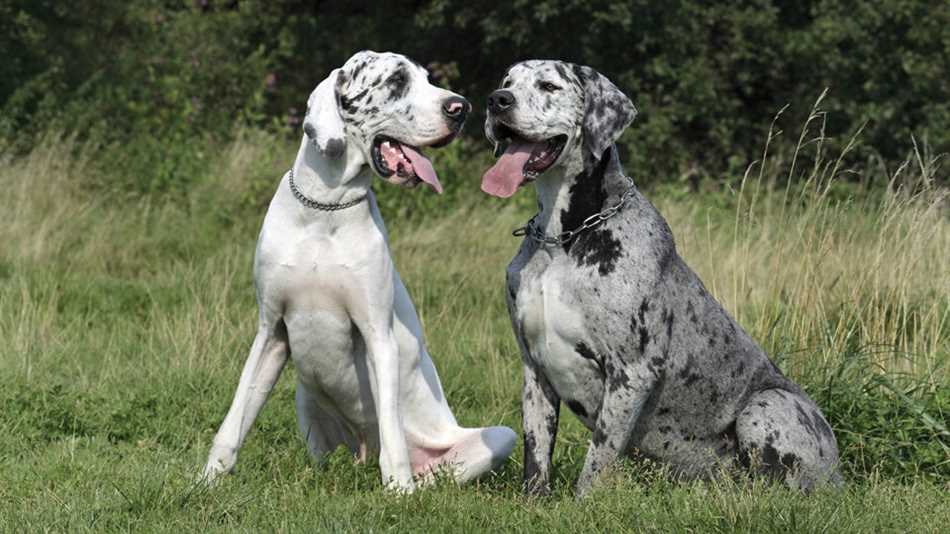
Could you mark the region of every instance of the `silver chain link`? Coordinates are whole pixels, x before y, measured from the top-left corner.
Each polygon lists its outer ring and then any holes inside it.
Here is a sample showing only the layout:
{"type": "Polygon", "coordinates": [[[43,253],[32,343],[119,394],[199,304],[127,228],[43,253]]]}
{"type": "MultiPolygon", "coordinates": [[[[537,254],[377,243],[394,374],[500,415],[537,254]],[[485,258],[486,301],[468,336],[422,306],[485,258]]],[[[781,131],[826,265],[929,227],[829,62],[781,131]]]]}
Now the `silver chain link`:
{"type": "Polygon", "coordinates": [[[297,187],[294,180],[294,173],[292,167],[289,172],[289,185],[292,193],[299,202],[308,208],[325,211],[335,211],[345,209],[357,205],[367,198],[366,193],[354,200],[343,203],[322,203],[305,196],[297,187]]]}
{"type": "Polygon", "coordinates": [[[529,220],[525,226],[515,229],[511,235],[518,237],[525,236],[543,245],[562,245],[568,242],[581,233],[599,225],[615,215],[622,209],[635,189],[634,182],[630,177],[626,177],[631,186],[625,191],[618,202],[614,205],[586,218],[577,228],[552,236],[545,235],[542,229],[538,227],[536,222],[537,214],[529,220]]]}

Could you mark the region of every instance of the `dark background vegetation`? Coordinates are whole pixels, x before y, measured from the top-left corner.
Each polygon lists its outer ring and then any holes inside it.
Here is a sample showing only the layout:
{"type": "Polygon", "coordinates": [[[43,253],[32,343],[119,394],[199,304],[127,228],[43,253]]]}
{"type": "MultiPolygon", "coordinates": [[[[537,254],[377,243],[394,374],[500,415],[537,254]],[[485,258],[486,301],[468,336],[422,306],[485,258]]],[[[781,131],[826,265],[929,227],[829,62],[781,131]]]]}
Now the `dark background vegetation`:
{"type": "MultiPolygon", "coordinates": [[[[936,154],[950,150],[950,2],[918,0],[751,0],[723,3],[699,1],[514,0],[502,3],[473,0],[391,1],[387,2],[223,0],[1,0],[0,5],[0,139],[14,152],[26,150],[39,134],[51,130],[75,132],[104,146],[103,164],[127,167],[135,177],[111,183],[133,193],[182,189],[200,172],[214,142],[225,141],[242,125],[262,126],[295,137],[307,93],[333,68],[359,49],[390,50],[404,53],[429,66],[433,80],[469,96],[479,110],[509,64],[526,58],[559,58],[594,66],[632,96],[642,114],[622,140],[630,167],[643,182],[692,179],[735,180],[759,153],[774,114],[790,103],[777,126],[797,131],[818,95],[828,87],[826,136],[839,147],[865,125],[849,164],[894,168],[909,154],[913,138],[936,154]]],[[[471,151],[486,150],[477,116],[466,127],[471,151]]]]}

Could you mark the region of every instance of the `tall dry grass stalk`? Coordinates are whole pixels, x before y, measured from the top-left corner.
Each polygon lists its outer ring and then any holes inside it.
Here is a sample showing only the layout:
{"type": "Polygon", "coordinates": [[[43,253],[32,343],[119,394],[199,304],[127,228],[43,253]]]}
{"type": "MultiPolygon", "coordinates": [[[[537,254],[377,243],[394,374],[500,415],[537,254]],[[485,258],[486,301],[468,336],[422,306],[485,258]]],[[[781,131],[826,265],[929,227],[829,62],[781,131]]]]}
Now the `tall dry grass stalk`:
{"type": "Polygon", "coordinates": [[[843,174],[842,161],[857,141],[858,131],[841,154],[831,157],[823,151],[826,138],[820,97],[801,133],[790,164],[774,161],[769,149],[778,132],[771,128],[761,160],[750,165],[735,195],[734,219],[728,222],[713,220],[704,206],[659,200],[660,208],[673,225],[679,249],[727,309],[796,374],[839,367],[843,355],[862,351],[881,373],[909,373],[937,387],[950,377],[950,229],[947,192],[934,186],[939,158],[924,157],[919,150],[887,180],[886,192],[855,199],[836,190],[843,174]],[[812,161],[802,169],[802,160],[812,161]]]}

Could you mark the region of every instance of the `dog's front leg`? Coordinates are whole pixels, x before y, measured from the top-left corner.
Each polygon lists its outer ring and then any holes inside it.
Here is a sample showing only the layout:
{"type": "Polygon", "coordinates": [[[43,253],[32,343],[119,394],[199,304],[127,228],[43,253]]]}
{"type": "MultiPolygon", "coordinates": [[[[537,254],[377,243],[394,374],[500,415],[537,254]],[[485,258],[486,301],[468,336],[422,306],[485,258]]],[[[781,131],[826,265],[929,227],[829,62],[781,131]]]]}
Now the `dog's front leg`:
{"type": "Polygon", "coordinates": [[[611,368],[611,374],[605,377],[604,395],[591,442],[586,457],[584,466],[576,486],[576,496],[581,499],[589,492],[601,471],[616,461],[620,455],[626,451],[636,422],[653,386],[654,380],[653,374],[646,370],[639,374],[636,368],[628,369],[623,362],[618,362],[611,368]]]}
{"type": "Polygon", "coordinates": [[[376,407],[378,422],[380,445],[380,465],[383,482],[387,488],[403,492],[412,492],[415,488],[407,443],[400,413],[400,371],[398,345],[391,323],[387,328],[367,337],[367,345],[376,385],[376,407]]]}
{"type": "Polygon", "coordinates": [[[213,441],[203,476],[208,481],[214,481],[220,474],[232,471],[237,459],[238,451],[277,381],[288,358],[289,350],[286,328],[282,320],[267,316],[263,311],[258,332],[246,361],[230,408],[213,441]]]}
{"type": "Polygon", "coordinates": [[[523,489],[527,495],[546,495],[550,493],[550,481],[553,453],[558,426],[560,399],[543,374],[526,354],[524,366],[524,379],[522,403],[523,410],[524,454],[523,489]]]}

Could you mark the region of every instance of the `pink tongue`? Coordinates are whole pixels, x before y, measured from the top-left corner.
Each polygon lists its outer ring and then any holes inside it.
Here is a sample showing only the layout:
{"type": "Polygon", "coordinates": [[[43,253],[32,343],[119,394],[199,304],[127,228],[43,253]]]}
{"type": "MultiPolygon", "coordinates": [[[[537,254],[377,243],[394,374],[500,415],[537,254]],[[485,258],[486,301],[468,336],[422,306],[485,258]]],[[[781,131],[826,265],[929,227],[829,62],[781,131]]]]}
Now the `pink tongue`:
{"type": "Polygon", "coordinates": [[[408,158],[413,166],[413,170],[420,179],[427,184],[439,194],[442,194],[443,188],[438,179],[431,162],[423,155],[414,149],[406,145],[401,145],[402,151],[408,158]]]}
{"type": "Polygon", "coordinates": [[[524,166],[536,144],[522,141],[513,141],[495,165],[488,170],[483,176],[481,188],[485,193],[502,198],[507,198],[513,195],[525,178],[523,171],[524,166]]]}

